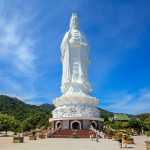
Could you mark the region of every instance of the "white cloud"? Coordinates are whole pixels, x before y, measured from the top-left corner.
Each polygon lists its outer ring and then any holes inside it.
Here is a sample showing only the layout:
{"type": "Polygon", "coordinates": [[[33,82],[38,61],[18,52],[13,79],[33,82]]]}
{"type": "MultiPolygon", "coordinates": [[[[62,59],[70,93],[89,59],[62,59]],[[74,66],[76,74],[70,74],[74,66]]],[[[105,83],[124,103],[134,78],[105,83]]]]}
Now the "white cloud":
{"type": "Polygon", "coordinates": [[[32,39],[25,39],[28,41],[24,41],[24,43],[18,46],[15,54],[16,59],[13,62],[16,67],[21,71],[24,73],[29,74],[32,72],[34,75],[35,73],[35,66],[34,61],[36,58],[36,57],[33,51],[32,46],[33,45],[35,44],[32,41],[32,39]]]}
{"type": "Polygon", "coordinates": [[[144,112],[150,112],[150,90],[148,89],[141,89],[139,90],[135,93],[121,92],[121,95],[120,93],[114,94],[111,96],[106,100],[101,100],[105,103],[109,103],[109,105],[104,107],[106,108],[104,109],[106,109],[116,112],[131,113],[136,114],[144,112]]]}
{"type": "Polygon", "coordinates": [[[0,57],[4,60],[8,60],[8,57],[10,57],[10,65],[13,65],[16,69],[16,67],[21,71],[24,73],[28,73],[34,71],[34,61],[36,57],[34,52],[34,48],[35,40],[33,39],[29,36],[24,36],[23,33],[19,32],[20,25],[17,24],[16,21],[13,21],[8,23],[6,22],[0,25],[0,32],[4,33],[0,36],[0,57]]]}
{"type": "Polygon", "coordinates": [[[35,54],[36,45],[35,45],[37,40],[31,36],[33,34],[28,29],[28,24],[30,24],[33,17],[34,16],[36,17],[35,13],[31,13],[33,14],[31,17],[23,11],[19,13],[15,8],[14,10],[12,5],[10,12],[6,9],[7,5],[6,5],[5,1],[0,2],[3,4],[0,8],[0,68],[0,84],[1,82],[0,90],[1,94],[4,94],[16,97],[23,98],[23,100],[29,99],[35,97],[36,93],[34,89],[34,82],[37,78],[38,74],[36,70],[36,64],[35,62],[37,58],[36,52],[35,54]]]}
{"type": "Polygon", "coordinates": [[[21,87],[21,86],[17,81],[13,80],[10,80],[12,79],[8,77],[3,74],[0,73],[0,78],[1,84],[2,88],[1,86],[1,91],[4,91],[7,89],[5,88],[11,89],[12,92],[19,91],[20,91],[21,87]],[[3,90],[2,89],[3,86],[3,90]]]}
{"type": "Polygon", "coordinates": [[[3,45],[8,46],[10,44],[14,45],[19,44],[20,38],[20,37],[15,34],[17,34],[16,31],[16,25],[12,22],[9,24],[3,23],[5,24],[1,25],[2,28],[1,29],[3,30],[3,34],[5,34],[1,37],[1,41],[3,45]]]}

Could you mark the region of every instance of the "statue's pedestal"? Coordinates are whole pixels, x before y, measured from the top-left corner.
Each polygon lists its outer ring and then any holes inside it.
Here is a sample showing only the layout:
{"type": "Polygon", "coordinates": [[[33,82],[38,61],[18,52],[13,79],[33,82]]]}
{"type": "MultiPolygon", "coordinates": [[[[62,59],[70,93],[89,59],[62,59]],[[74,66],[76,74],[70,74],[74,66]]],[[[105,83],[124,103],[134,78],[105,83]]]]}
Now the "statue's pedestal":
{"type": "Polygon", "coordinates": [[[53,113],[53,118],[50,119],[50,122],[52,122],[52,125],[54,129],[59,129],[57,128],[66,129],[81,129],[79,130],[85,129],[89,129],[89,128],[91,125],[98,129],[100,129],[102,126],[103,118],[100,118],[100,114],[98,108],[97,110],[98,101],[97,99],[88,95],[84,94],[76,93],[77,94],[73,93],[75,94],[70,94],[64,95],[54,100],[54,105],[57,107],[53,110],[52,115],[53,113]]]}
{"type": "Polygon", "coordinates": [[[59,128],[61,128],[63,130],[69,130],[67,129],[71,130],[75,129],[82,130],[86,130],[86,129],[88,130],[89,129],[91,125],[95,127],[97,129],[102,129],[104,119],[103,121],[103,118],[86,117],[68,117],[66,118],[52,118],[48,121],[52,122],[52,126],[54,130],[55,128],[55,130],[59,128]]]}

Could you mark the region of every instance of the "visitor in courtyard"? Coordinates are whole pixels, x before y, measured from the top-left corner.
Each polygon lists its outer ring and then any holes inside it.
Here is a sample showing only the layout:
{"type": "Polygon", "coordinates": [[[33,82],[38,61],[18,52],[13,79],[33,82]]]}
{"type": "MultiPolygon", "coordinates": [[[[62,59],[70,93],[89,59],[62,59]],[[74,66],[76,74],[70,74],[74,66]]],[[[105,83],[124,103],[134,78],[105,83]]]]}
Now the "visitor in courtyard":
{"type": "Polygon", "coordinates": [[[123,143],[125,144],[125,148],[127,148],[128,140],[127,139],[127,135],[125,133],[123,136],[123,143]]]}
{"type": "Polygon", "coordinates": [[[106,138],[106,134],[105,133],[101,131],[99,134],[100,134],[100,138],[101,136],[104,140],[106,138]]]}
{"type": "Polygon", "coordinates": [[[99,142],[99,134],[97,129],[96,134],[96,142],[99,142]]]}
{"type": "Polygon", "coordinates": [[[91,131],[89,132],[90,140],[93,140],[94,136],[93,132],[91,131]]]}
{"type": "Polygon", "coordinates": [[[117,140],[119,143],[120,148],[122,148],[122,140],[123,136],[122,132],[119,131],[116,136],[117,140]]]}
{"type": "Polygon", "coordinates": [[[53,134],[52,131],[48,131],[47,136],[47,138],[52,138],[53,134]]]}

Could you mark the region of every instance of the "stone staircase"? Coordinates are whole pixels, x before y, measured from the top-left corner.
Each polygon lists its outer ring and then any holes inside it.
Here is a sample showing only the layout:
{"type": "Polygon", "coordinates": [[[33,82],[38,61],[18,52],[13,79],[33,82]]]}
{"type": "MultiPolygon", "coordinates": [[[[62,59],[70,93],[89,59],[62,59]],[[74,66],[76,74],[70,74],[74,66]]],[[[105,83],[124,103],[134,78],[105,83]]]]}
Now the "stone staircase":
{"type": "Polygon", "coordinates": [[[71,130],[60,130],[58,131],[53,134],[53,138],[89,138],[89,130],[79,130],[75,131],[71,130]]]}

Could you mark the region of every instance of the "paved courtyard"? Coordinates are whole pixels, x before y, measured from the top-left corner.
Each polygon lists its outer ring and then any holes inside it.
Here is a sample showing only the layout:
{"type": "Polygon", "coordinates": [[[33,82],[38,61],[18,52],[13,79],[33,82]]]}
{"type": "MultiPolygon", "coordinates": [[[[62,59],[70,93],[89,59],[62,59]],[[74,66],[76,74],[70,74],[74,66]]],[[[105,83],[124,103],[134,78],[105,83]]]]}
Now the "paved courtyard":
{"type": "MultiPolygon", "coordinates": [[[[112,140],[106,139],[100,139],[99,142],[94,141],[96,140],[91,141],[90,139],[71,139],[56,138],[44,139],[40,139],[33,141],[29,141],[28,138],[25,138],[25,143],[12,143],[12,137],[0,137],[0,150],[118,150],[120,149],[117,142],[112,140]]],[[[145,136],[138,136],[133,138],[135,138],[135,143],[137,144],[127,145],[130,147],[127,149],[136,150],[145,150],[145,145],[144,141],[148,138],[145,136]]],[[[123,149],[125,149],[124,147],[123,149]]]]}

